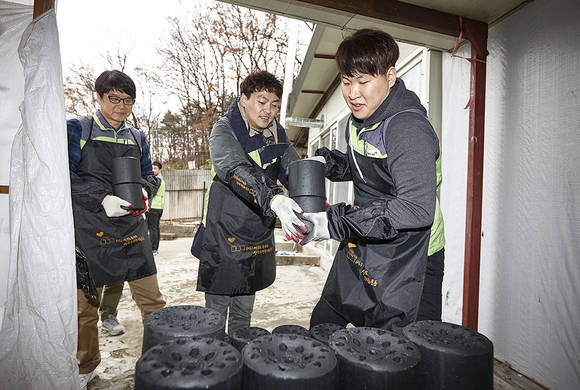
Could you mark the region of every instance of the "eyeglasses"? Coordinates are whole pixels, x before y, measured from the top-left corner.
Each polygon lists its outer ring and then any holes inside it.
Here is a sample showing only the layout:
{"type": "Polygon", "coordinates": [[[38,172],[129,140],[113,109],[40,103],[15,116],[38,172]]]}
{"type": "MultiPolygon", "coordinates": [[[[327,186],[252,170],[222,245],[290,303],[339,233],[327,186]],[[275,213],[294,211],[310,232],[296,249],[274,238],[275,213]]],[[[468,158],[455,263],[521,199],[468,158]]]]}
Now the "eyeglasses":
{"type": "Polygon", "coordinates": [[[107,95],[108,100],[113,104],[118,104],[122,101],[124,105],[129,106],[131,106],[135,103],[135,99],[128,97],[130,98],[121,98],[117,96],[115,96],[107,95]]]}

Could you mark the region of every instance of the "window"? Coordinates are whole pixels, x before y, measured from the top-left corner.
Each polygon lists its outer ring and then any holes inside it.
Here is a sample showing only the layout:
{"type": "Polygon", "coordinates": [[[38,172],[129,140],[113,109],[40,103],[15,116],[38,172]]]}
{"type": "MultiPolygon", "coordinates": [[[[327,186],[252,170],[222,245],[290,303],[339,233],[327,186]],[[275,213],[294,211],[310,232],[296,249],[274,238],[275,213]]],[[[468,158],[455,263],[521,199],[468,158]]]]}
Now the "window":
{"type": "Polygon", "coordinates": [[[419,98],[422,104],[427,108],[429,88],[428,83],[429,79],[428,74],[428,64],[430,60],[430,51],[426,48],[421,47],[416,49],[406,58],[397,65],[397,77],[401,78],[405,83],[407,89],[413,91],[419,98]]]}
{"type": "Polygon", "coordinates": [[[424,85],[422,75],[422,62],[418,62],[412,66],[413,67],[408,68],[406,72],[399,77],[404,81],[406,86],[408,90],[414,91],[423,103],[424,85]]]}

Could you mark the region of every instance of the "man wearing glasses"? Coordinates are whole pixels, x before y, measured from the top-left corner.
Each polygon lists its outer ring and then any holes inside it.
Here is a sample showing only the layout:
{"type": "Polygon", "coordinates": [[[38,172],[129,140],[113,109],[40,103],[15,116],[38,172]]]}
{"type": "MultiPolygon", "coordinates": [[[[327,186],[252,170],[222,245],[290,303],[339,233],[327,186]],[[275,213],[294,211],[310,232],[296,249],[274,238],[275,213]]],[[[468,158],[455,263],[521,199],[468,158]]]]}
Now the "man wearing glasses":
{"type": "Polygon", "coordinates": [[[143,321],[148,314],[165,306],[165,302],[159,290],[154,260],[148,235],[146,222],[142,214],[147,210],[147,194],[151,194],[156,184],[153,173],[148,144],[143,133],[129,125],[125,119],[131,114],[136,95],[136,86],[129,76],[119,71],[104,71],[95,81],[96,98],[100,107],[93,115],[67,121],[69,160],[76,245],[85,256],[91,278],[97,288],[97,300],[91,300],[81,289],[77,290],[78,308],[78,341],[77,356],[82,389],[86,388],[87,383],[94,377],[95,369],[101,361],[98,340],[98,313],[103,287],[128,281],[133,298],[141,311],[143,321]],[[134,205],[125,200],[113,195],[112,174],[112,160],[117,157],[134,157],[140,161],[143,204],[134,205]]]}

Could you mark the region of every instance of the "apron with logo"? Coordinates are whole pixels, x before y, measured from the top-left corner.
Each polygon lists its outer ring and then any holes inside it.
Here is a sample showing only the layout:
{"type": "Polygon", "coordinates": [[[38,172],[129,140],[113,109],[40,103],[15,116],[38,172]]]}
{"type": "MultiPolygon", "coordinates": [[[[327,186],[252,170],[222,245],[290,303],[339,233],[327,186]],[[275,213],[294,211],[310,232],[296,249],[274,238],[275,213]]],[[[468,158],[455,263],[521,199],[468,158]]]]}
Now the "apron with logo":
{"type": "MultiPolygon", "coordinates": [[[[421,229],[407,230],[400,230],[394,238],[384,241],[370,241],[356,237],[351,237],[340,244],[321,297],[339,313],[355,326],[370,326],[390,329],[394,325],[403,326],[415,320],[422,292],[431,230],[427,227],[421,229]]],[[[377,199],[394,199],[396,192],[396,187],[387,165],[387,156],[375,147],[377,136],[381,141],[392,116],[371,129],[363,129],[358,135],[354,126],[349,126],[348,153],[355,191],[355,206],[365,207],[377,199]]]]}
{"type": "MultiPolygon", "coordinates": [[[[210,187],[206,219],[196,237],[192,251],[200,260],[197,286],[197,290],[213,294],[234,296],[252,294],[269,286],[274,282],[276,275],[274,232],[275,218],[262,216],[261,211],[236,194],[228,185],[215,175],[210,187]]],[[[237,139],[247,154],[248,162],[261,168],[266,176],[275,181],[280,177],[281,167],[280,158],[286,151],[289,145],[283,128],[278,125],[278,143],[267,145],[261,136],[250,136],[234,101],[226,115],[237,139]]]]}
{"type": "MultiPolygon", "coordinates": [[[[73,198],[73,209],[76,245],[81,249],[87,258],[91,277],[97,287],[121,282],[134,280],[155,274],[156,270],[146,223],[142,215],[117,217],[109,218],[102,208],[96,212],[88,210],[75,203],[73,198]]],[[[136,140],[134,144],[124,144],[91,139],[93,123],[86,143],[82,149],[80,162],[76,173],[85,180],[93,180],[98,182],[102,185],[112,189],[112,159],[116,157],[135,157],[140,159],[141,152],[136,140]]]]}

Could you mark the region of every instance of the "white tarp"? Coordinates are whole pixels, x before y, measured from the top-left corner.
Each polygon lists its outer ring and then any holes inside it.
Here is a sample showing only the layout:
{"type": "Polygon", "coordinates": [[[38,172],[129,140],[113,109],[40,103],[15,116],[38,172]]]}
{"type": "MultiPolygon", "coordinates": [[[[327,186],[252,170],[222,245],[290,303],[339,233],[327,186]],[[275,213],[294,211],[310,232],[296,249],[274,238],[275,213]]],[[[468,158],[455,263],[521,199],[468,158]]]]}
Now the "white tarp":
{"type": "MultiPolygon", "coordinates": [[[[554,390],[580,389],[580,51],[580,3],[572,0],[538,0],[528,4],[490,28],[488,46],[485,140],[479,330],[494,342],[496,357],[507,362],[517,370],[554,390]]],[[[468,118],[462,108],[468,98],[469,63],[446,54],[444,58],[444,102],[451,103],[444,106],[443,161],[444,177],[442,195],[447,237],[444,295],[444,317],[461,321],[461,289],[463,274],[463,248],[456,238],[464,239],[465,178],[468,118]]]]}
{"type": "MultiPolygon", "coordinates": [[[[0,169],[0,185],[7,186],[9,182],[10,153],[11,145],[21,120],[18,108],[23,99],[24,89],[24,81],[22,67],[17,53],[20,40],[22,34],[32,19],[32,7],[0,1],[0,134],[0,166],[6,169],[0,169]]],[[[7,194],[0,194],[0,330],[2,326],[2,321],[7,295],[7,291],[10,245],[9,210],[9,198],[7,194]]]]}
{"type": "Polygon", "coordinates": [[[79,389],[76,355],[77,333],[76,286],[73,225],[70,193],[63,85],[55,11],[51,10],[30,24],[22,35],[18,52],[10,53],[11,58],[18,55],[22,64],[21,73],[2,74],[2,77],[24,78],[24,100],[16,100],[23,95],[15,91],[13,99],[3,100],[2,106],[20,105],[21,119],[14,122],[13,127],[19,129],[13,140],[10,165],[10,257],[1,261],[8,262],[7,293],[2,327],[0,333],[0,389],[79,389]]]}
{"type": "MultiPolygon", "coordinates": [[[[463,273],[465,242],[466,192],[467,184],[468,128],[468,110],[464,109],[469,100],[470,90],[469,91],[471,66],[465,59],[454,57],[447,53],[443,53],[442,92],[442,134],[441,161],[443,178],[440,193],[440,204],[444,219],[446,244],[445,249],[445,262],[444,277],[442,289],[442,320],[458,324],[462,324],[463,273]]],[[[462,46],[457,52],[459,56],[470,57],[471,47],[467,44],[462,46]]]]}

